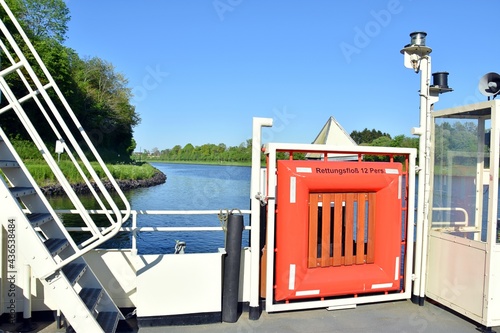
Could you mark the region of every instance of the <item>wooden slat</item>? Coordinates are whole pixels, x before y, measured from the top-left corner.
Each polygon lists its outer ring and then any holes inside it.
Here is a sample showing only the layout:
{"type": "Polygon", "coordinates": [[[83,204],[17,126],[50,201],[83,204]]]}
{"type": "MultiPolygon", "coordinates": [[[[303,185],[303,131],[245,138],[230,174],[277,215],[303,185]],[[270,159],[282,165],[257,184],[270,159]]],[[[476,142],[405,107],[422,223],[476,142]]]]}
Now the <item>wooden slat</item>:
{"type": "Polygon", "coordinates": [[[374,263],[375,251],[375,193],[310,193],[309,201],[308,258],[308,268],[374,263]],[[318,221],[319,207],[322,206],[322,220],[318,221]],[[334,207],[332,216],[331,208],[332,202],[334,207]],[[356,242],[354,246],[354,236],[356,236],[356,242]],[[322,239],[317,239],[320,233],[322,239]],[[356,218],[356,227],[353,226],[356,218]]]}
{"type": "Polygon", "coordinates": [[[367,252],[367,258],[366,263],[374,263],[375,235],[375,221],[376,193],[369,193],[368,216],[368,229],[367,252]]]}
{"type": "Polygon", "coordinates": [[[366,193],[359,193],[357,203],[357,219],[356,242],[356,264],[365,264],[365,243],[364,238],[365,220],[366,208],[365,210],[366,202],[366,193]]]}
{"type": "Polygon", "coordinates": [[[321,246],[322,244],[321,251],[321,266],[326,267],[331,265],[330,254],[330,246],[331,240],[330,242],[331,226],[330,228],[331,222],[331,215],[330,204],[332,199],[332,195],[326,193],[322,195],[322,235],[321,246]]]}
{"type": "Polygon", "coordinates": [[[311,268],[316,267],[317,263],[317,245],[318,223],[318,194],[310,194],[309,197],[309,240],[308,245],[309,243],[308,267],[311,268]]]}
{"type": "Polygon", "coordinates": [[[333,266],[340,266],[342,263],[342,220],[343,214],[342,209],[343,195],[337,192],[334,196],[334,231],[333,238],[334,236],[333,243],[333,266]]]}
{"type": "Polygon", "coordinates": [[[347,193],[345,203],[345,242],[344,247],[345,261],[345,265],[352,265],[354,261],[353,252],[353,224],[354,218],[354,199],[355,193],[347,193]]]}

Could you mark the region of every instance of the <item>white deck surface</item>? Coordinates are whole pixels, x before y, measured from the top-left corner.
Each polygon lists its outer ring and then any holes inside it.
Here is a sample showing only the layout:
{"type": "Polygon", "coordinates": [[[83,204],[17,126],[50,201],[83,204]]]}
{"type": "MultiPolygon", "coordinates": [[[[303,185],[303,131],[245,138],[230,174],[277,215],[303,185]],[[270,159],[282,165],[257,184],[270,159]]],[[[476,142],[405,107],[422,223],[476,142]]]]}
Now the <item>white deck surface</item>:
{"type": "MultiPolygon", "coordinates": [[[[120,329],[116,332],[145,333],[170,332],[194,333],[247,332],[288,332],[307,333],[336,332],[340,333],[359,332],[367,333],[372,332],[386,332],[409,333],[415,332],[478,333],[478,325],[451,312],[427,301],[424,306],[419,306],[407,301],[360,305],[354,309],[330,311],[323,309],[288,312],[270,313],[263,312],[259,320],[249,321],[247,312],[243,312],[236,323],[219,323],[203,325],[185,326],[162,326],[137,328],[135,319],[129,319],[128,325],[120,324],[120,329]]],[[[56,332],[65,332],[64,329],[56,329],[55,323],[51,322],[38,323],[37,332],[49,333],[56,332]]],[[[15,332],[19,325],[15,326],[1,323],[0,328],[5,332],[15,332]]]]}

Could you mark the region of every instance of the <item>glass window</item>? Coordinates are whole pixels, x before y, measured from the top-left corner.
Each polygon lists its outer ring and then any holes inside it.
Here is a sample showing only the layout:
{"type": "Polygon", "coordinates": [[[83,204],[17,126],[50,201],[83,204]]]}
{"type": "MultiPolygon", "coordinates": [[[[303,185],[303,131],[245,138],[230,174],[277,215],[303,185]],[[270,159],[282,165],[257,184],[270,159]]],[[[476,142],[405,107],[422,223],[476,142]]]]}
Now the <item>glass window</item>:
{"type": "Polygon", "coordinates": [[[485,131],[485,121],[476,119],[444,118],[436,118],[434,126],[433,158],[434,162],[432,182],[433,191],[432,200],[431,228],[463,238],[486,241],[486,226],[488,190],[488,177],[484,178],[487,167],[489,163],[485,157],[487,149],[485,131]]]}

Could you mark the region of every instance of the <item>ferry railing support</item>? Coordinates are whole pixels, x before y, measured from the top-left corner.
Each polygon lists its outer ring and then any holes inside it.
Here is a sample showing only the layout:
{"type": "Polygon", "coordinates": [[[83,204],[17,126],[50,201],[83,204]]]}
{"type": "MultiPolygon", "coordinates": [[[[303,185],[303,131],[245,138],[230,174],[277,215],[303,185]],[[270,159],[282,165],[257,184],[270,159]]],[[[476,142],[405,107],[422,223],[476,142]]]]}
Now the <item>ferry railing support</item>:
{"type": "MultiPolygon", "coordinates": [[[[118,232],[128,232],[132,234],[131,247],[131,254],[138,255],[137,244],[137,237],[142,232],[192,232],[215,231],[223,231],[223,226],[211,227],[204,226],[192,227],[165,227],[145,226],[137,227],[137,219],[139,215],[212,215],[217,216],[220,212],[220,210],[188,210],[184,211],[172,210],[131,210],[132,224],[130,227],[121,227],[118,232]]],[[[66,230],[70,232],[87,232],[91,230],[87,227],[66,227],[66,230]]],[[[78,210],[56,210],[56,213],[61,214],[76,214],[78,210]]],[[[88,210],[88,214],[105,214],[107,211],[99,210],[88,210]]],[[[251,214],[251,210],[238,210],[242,214],[247,215],[251,214]]],[[[252,230],[252,226],[245,226],[243,230],[252,230]]],[[[105,228],[100,228],[101,230],[105,228]]]]}
{"type": "Polygon", "coordinates": [[[272,127],[273,123],[273,118],[263,118],[253,117],[252,153],[251,182],[250,198],[251,200],[251,258],[250,283],[250,293],[249,316],[250,321],[259,319],[261,311],[260,306],[260,255],[261,251],[260,246],[260,214],[261,208],[260,193],[263,193],[260,189],[261,151],[262,139],[261,141],[262,127],[272,127]]]}

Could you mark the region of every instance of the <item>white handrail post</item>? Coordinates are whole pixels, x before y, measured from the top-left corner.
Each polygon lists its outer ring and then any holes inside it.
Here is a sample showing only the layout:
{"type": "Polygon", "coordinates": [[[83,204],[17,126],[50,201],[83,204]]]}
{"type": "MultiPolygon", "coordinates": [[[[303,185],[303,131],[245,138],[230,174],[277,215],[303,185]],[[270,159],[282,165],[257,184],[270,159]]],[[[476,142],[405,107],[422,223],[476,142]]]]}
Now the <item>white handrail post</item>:
{"type": "Polygon", "coordinates": [[[132,217],[132,253],[133,255],[137,255],[138,254],[137,245],[137,232],[138,234],[137,225],[137,211],[133,210],[131,211],[132,217]]]}
{"type": "Polygon", "coordinates": [[[257,320],[260,316],[260,251],[260,208],[261,204],[259,194],[261,192],[260,185],[261,153],[261,131],[262,127],[272,127],[273,123],[273,118],[263,118],[253,117],[252,154],[251,179],[251,188],[250,192],[251,206],[251,255],[250,286],[250,293],[249,316],[249,320],[257,320]]]}

